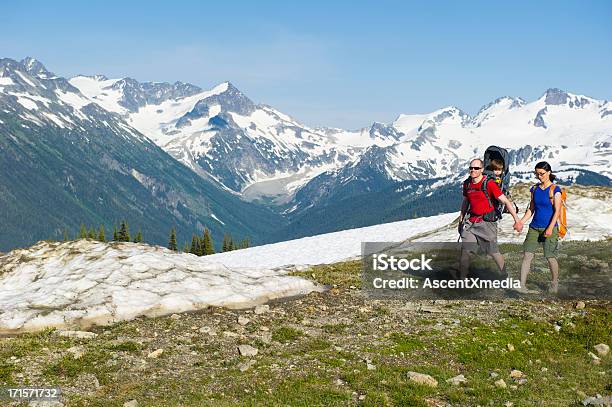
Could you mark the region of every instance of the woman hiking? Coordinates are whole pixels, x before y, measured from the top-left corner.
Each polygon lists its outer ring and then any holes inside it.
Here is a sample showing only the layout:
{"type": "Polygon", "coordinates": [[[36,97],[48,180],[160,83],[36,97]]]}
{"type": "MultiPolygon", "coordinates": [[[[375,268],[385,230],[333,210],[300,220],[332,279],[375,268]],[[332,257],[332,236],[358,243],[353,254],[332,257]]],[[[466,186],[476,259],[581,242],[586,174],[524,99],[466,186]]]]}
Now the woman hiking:
{"type": "Polygon", "coordinates": [[[517,230],[521,231],[525,222],[533,215],[523,246],[524,252],[520,276],[521,292],[530,292],[526,287],[527,276],[536,250],[539,244],[543,244],[544,255],[548,262],[552,278],[550,293],[557,293],[559,268],[557,260],[558,238],[558,219],[561,211],[562,197],[561,189],[553,183],[556,178],[549,163],[543,161],[536,164],[535,169],[535,174],[540,183],[531,188],[531,200],[525,214],[519,222],[517,230]],[[551,202],[550,188],[554,188],[551,202]]]}

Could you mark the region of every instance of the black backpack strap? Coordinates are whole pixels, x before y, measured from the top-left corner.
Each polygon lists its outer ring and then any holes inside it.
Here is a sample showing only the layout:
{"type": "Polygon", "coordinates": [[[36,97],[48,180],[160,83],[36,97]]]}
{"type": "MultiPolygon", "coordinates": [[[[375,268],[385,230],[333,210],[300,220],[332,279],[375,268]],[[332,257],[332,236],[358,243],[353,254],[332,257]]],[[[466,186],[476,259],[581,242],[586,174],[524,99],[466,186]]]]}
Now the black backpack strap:
{"type": "Polygon", "coordinates": [[[484,194],[491,208],[495,209],[495,206],[492,201],[489,195],[487,188],[489,182],[493,180],[487,176],[484,176],[484,179],[481,185],[481,190],[484,194]]]}
{"type": "Polygon", "coordinates": [[[468,177],[463,183],[463,196],[467,196],[467,191],[469,187],[469,184],[471,179],[468,177]]]}

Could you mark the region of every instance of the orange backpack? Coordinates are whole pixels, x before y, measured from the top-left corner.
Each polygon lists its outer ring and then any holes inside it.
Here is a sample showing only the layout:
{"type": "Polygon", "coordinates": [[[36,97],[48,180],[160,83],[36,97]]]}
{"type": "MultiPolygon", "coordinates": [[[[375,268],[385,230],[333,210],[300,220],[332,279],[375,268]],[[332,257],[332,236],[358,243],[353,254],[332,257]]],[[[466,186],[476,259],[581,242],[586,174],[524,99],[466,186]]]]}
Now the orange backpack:
{"type": "MultiPolygon", "coordinates": [[[[559,238],[565,238],[567,231],[567,209],[566,204],[567,194],[565,189],[560,187],[561,191],[561,203],[560,214],[558,219],[559,227],[559,238]]],[[[554,192],[555,186],[554,182],[549,190],[549,197],[554,210],[554,192]]]]}
{"type": "MultiPolygon", "coordinates": [[[[558,217],[559,230],[558,234],[560,238],[564,238],[567,233],[567,209],[566,204],[567,194],[564,188],[560,187],[561,191],[561,205],[559,219],[558,217]]],[[[549,198],[554,209],[554,191],[556,186],[553,182],[549,189],[549,198]]],[[[532,188],[532,201],[533,199],[533,194],[534,190],[532,188]]]]}

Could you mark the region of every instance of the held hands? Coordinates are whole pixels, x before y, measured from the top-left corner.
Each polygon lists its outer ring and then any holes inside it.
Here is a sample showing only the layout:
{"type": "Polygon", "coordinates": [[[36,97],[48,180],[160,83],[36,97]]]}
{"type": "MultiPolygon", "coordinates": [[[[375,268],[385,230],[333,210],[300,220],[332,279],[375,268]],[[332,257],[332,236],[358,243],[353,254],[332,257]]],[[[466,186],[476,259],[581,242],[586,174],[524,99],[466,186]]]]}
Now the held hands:
{"type": "Polygon", "coordinates": [[[553,229],[549,227],[548,226],[544,233],[545,238],[546,237],[550,237],[552,235],[553,229]]]}
{"type": "Polygon", "coordinates": [[[513,227],[516,232],[521,233],[523,228],[523,224],[520,220],[516,220],[513,227]]]}

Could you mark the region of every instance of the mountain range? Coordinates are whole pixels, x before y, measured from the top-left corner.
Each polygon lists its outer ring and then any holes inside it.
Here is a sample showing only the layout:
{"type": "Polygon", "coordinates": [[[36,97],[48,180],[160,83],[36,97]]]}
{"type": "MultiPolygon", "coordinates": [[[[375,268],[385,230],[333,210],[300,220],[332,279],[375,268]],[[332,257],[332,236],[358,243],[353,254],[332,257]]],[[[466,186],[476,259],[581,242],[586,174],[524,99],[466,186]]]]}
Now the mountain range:
{"type": "MultiPolygon", "coordinates": [[[[363,129],[312,128],[268,105],[254,103],[230,82],[224,82],[207,91],[188,83],[139,82],[131,78],[109,79],[102,75],[62,78],[48,71],[40,62],[28,57],[20,62],[9,59],[0,59],[0,134],[3,196],[0,201],[8,223],[17,216],[24,232],[0,243],[1,248],[14,241],[25,242],[42,233],[34,224],[47,224],[44,234],[56,235],[69,218],[108,224],[122,215],[144,226],[150,216],[160,218],[150,230],[174,224],[183,231],[181,238],[188,240],[191,232],[208,225],[218,238],[223,231],[250,236],[254,242],[266,242],[456,210],[460,198],[458,184],[466,175],[467,162],[493,144],[509,148],[513,180],[532,180],[533,164],[546,159],[564,182],[610,186],[610,163],[612,139],[612,102],[550,88],[532,103],[517,97],[502,97],[482,107],[474,117],[451,105],[428,114],[401,115],[391,123],[375,123],[363,129]],[[28,211],[42,214],[29,220],[28,211]],[[115,201],[104,213],[100,209],[115,201]]],[[[167,236],[154,235],[154,241],[167,241],[167,236]]]]}

